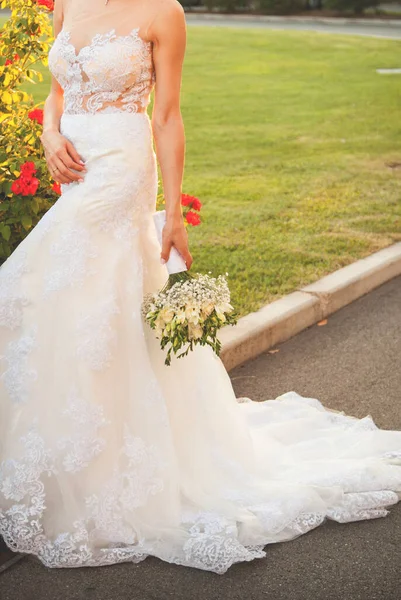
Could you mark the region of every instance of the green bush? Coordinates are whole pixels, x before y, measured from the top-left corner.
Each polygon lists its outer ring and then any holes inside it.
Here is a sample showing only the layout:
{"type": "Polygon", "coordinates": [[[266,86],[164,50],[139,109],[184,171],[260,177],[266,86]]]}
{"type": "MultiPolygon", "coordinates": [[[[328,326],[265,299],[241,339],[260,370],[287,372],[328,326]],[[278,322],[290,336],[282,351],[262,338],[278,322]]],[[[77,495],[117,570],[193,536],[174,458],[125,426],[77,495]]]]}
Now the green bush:
{"type": "Polygon", "coordinates": [[[40,139],[43,111],[39,106],[35,106],[33,98],[20,88],[27,82],[34,83],[42,79],[41,71],[36,69],[38,64],[46,64],[51,36],[51,26],[49,14],[53,7],[52,0],[2,0],[1,8],[11,8],[11,15],[2,29],[0,39],[0,263],[6,259],[57,199],[59,192],[59,186],[53,182],[48,172],[40,139]]]}
{"type": "MultiPolygon", "coordinates": [[[[247,0],[205,0],[201,3],[210,11],[215,9],[219,10],[223,12],[232,13],[244,11],[248,6],[247,0]]],[[[183,2],[183,3],[185,7],[185,2],[183,2]]]]}
{"type": "Polygon", "coordinates": [[[210,11],[214,10],[218,10],[229,13],[242,12],[260,12],[268,14],[289,14],[293,12],[298,12],[304,10],[307,6],[307,0],[203,0],[202,4],[210,11]]]}
{"type": "Polygon", "coordinates": [[[306,7],[306,0],[258,0],[258,7],[261,12],[269,14],[289,14],[293,12],[298,12],[304,10],[306,7]]]}
{"type": "Polygon", "coordinates": [[[378,6],[380,4],[379,0],[325,0],[324,5],[325,8],[341,11],[341,12],[348,11],[352,11],[357,14],[362,14],[364,11],[366,9],[378,6]]]}

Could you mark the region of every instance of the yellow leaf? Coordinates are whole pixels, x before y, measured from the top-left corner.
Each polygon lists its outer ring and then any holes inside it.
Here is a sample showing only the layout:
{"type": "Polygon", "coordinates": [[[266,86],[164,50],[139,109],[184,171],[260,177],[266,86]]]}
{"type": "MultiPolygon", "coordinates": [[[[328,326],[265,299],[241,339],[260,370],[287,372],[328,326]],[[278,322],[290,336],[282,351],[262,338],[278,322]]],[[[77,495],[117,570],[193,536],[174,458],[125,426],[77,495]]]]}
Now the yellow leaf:
{"type": "Polygon", "coordinates": [[[4,91],[2,94],[1,98],[5,105],[11,105],[13,101],[12,99],[12,95],[7,91],[4,91]]]}

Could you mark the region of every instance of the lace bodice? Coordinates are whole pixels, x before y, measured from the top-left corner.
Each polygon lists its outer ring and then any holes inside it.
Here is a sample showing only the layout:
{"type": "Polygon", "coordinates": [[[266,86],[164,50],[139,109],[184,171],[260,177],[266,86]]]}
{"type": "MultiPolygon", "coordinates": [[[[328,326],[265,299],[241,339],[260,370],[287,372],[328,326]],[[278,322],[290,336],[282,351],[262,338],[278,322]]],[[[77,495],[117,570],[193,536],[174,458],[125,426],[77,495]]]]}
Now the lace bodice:
{"type": "Polygon", "coordinates": [[[115,29],[103,34],[96,34],[89,44],[77,51],[70,40],[71,36],[70,32],[64,29],[59,33],[49,54],[49,67],[53,75],[64,90],[64,113],[73,114],[124,112],[145,112],[150,100],[150,96],[155,80],[152,55],[152,43],[144,40],[139,34],[139,28],[135,28],[127,35],[117,35],[115,29]]]}

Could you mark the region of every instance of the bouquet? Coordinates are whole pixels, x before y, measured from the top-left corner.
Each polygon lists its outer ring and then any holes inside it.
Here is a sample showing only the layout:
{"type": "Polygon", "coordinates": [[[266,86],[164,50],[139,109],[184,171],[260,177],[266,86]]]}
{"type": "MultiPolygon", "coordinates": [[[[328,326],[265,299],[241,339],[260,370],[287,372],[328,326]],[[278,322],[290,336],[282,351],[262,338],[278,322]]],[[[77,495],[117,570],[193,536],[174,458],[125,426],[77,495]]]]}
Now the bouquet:
{"type": "MultiPolygon", "coordinates": [[[[224,325],[234,325],[238,320],[230,301],[230,293],[226,278],[223,274],[216,278],[212,277],[208,274],[190,274],[187,269],[184,260],[174,246],[170,252],[170,257],[166,264],[169,275],[166,285],[157,293],[151,294],[145,297],[142,308],[145,320],[155,332],[163,350],[167,348],[165,364],[170,366],[173,353],[179,358],[187,355],[197,345],[210,345],[218,356],[222,345],[217,337],[218,330],[224,325]]],[[[154,214],[154,220],[159,241],[161,242],[162,230],[165,223],[165,211],[159,211],[154,214]]]]}

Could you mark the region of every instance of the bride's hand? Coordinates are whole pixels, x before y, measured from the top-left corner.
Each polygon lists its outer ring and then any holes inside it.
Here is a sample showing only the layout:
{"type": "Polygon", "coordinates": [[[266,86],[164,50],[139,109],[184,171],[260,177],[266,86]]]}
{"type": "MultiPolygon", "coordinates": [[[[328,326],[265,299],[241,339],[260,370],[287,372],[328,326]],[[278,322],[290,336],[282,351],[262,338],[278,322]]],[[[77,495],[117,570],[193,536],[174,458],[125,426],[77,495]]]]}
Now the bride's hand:
{"type": "Polygon", "coordinates": [[[41,141],[45,151],[45,156],[51,176],[58,182],[64,184],[68,184],[75,181],[83,181],[82,175],[86,173],[84,163],[71,142],[68,140],[58,131],[49,130],[44,132],[41,136],[41,141]]]}
{"type": "Polygon", "coordinates": [[[182,217],[173,221],[167,221],[162,232],[162,244],[161,259],[167,262],[172,246],[176,248],[183,258],[188,269],[191,267],[193,260],[189,250],[187,232],[182,217]]]}

